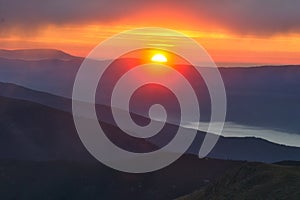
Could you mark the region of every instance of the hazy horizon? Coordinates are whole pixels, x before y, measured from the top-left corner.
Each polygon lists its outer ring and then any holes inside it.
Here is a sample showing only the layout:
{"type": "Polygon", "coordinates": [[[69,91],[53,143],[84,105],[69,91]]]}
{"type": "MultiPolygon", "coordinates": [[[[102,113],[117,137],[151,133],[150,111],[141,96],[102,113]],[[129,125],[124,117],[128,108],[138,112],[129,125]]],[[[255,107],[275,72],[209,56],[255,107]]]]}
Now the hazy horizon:
{"type": "MultiPolygon", "coordinates": [[[[228,67],[232,68],[237,67],[253,67],[272,66],[296,66],[300,65],[300,62],[298,63],[291,64],[287,63],[278,64],[272,63],[264,63],[244,62],[238,62],[234,63],[228,62],[215,62],[218,68],[219,67],[228,67]]],[[[73,54],[69,52],[61,50],[62,49],[48,48],[30,48],[2,49],[0,47],[0,52],[1,50],[6,51],[11,51],[11,53],[16,52],[22,52],[26,53],[27,50],[29,52],[31,56],[36,56],[40,55],[40,52],[36,55],[34,55],[29,51],[41,51],[39,50],[46,51],[56,51],[64,53],[70,56],[76,57],[84,59],[85,57],[81,55],[73,54]]],[[[29,54],[21,54],[22,58],[18,58],[20,59],[29,60],[27,61],[34,60],[39,60],[39,58],[27,58],[25,57],[29,54]]],[[[113,58],[103,58],[102,61],[109,60],[113,60],[113,58]]],[[[8,58],[4,56],[1,57],[1,54],[0,53],[0,58],[8,58]]],[[[45,54],[43,54],[43,56],[48,56],[45,54]]]]}

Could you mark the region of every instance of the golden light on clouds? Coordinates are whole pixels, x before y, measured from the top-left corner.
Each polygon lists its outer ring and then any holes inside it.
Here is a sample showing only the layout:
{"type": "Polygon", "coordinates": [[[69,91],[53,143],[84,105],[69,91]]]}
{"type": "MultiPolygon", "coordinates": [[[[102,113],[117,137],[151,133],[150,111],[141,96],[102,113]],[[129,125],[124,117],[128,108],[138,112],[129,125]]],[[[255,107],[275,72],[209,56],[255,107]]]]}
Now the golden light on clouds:
{"type": "MultiPolygon", "coordinates": [[[[252,35],[242,35],[232,34],[225,31],[221,32],[206,31],[194,29],[186,30],[187,29],[177,30],[182,32],[199,42],[208,52],[217,63],[224,63],[249,64],[300,64],[300,34],[286,34],[264,37],[252,35]]],[[[134,28],[138,28],[134,25],[120,25],[116,24],[97,25],[97,24],[68,25],[60,26],[49,25],[31,35],[24,35],[16,33],[6,36],[1,36],[1,48],[6,49],[35,48],[48,48],[59,49],[71,54],[79,56],[86,56],[94,47],[107,38],[122,31],[134,28]]],[[[153,48],[174,45],[185,45],[179,43],[175,36],[159,36],[147,35],[147,33],[140,33],[146,39],[152,42],[148,42],[153,48]]],[[[107,52],[107,58],[109,58],[109,52],[107,52]]]]}

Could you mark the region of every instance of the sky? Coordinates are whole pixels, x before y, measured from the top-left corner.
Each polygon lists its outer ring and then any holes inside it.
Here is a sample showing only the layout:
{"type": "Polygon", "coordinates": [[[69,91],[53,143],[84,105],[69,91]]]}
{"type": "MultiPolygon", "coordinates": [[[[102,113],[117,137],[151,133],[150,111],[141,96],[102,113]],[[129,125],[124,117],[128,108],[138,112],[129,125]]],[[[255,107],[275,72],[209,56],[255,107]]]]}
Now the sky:
{"type": "Polygon", "coordinates": [[[219,65],[230,66],[242,66],[266,64],[300,64],[300,0],[213,0],[207,1],[203,0],[193,1],[195,0],[175,1],[167,0],[163,1],[115,0],[54,0],[50,1],[32,0],[0,0],[0,49],[43,48],[59,49],[78,56],[85,56],[98,44],[105,39],[119,32],[135,28],[153,26],[173,29],[184,33],[193,38],[202,45],[219,65]]]}

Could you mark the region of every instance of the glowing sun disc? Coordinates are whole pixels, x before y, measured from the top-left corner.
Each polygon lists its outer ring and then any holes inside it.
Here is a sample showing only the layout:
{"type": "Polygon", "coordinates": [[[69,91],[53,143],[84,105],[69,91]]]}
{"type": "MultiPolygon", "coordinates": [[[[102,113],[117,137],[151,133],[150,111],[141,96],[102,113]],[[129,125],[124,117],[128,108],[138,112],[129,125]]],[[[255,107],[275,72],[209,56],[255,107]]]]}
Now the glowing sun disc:
{"type": "Polygon", "coordinates": [[[151,59],[151,61],[155,62],[159,62],[164,63],[162,62],[167,62],[167,59],[165,55],[161,54],[155,54],[151,59]]]}

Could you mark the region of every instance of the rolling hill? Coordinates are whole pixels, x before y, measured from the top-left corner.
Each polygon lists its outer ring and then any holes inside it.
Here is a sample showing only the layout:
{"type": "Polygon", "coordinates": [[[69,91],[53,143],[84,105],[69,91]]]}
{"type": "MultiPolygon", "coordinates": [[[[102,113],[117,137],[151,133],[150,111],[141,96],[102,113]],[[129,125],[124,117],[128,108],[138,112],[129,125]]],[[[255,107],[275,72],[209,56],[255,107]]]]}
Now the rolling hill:
{"type": "MultiPolygon", "coordinates": [[[[52,159],[73,160],[90,159],[77,134],[72,117],[71,110],[71,101],[68,99],[41,92],[37,92],[26,88],[15,85],[0,83],[1,92],[0,93],[0,124],[1,132],[0,137],[1,145],[0,158],[6,158],[28,160],[54,160],[52,159]]],[[[281,145],[269,142],[263,139],[247,137],[243,138],[226,137],[221,137],[213,150],[208,156],[212,158],[231,160],[242,160],[268,162],[276,162],[284,160],[300,160],[300,148],[281,145]]],[[[142,140],[126,143],[126,137],[116,134],[121,131],[116,129],[114,121],[106,117],[102,124],[109,133],[112,140],[126,148],[130,148],[153,149],[166,143],[168,141],[154,140],[142,140]]],[[[197,154],[205,134],[198,130],[198,135],[187,152],[191,154],[197,154]]],[[[173,132],[176,131],[176,126],[169,124],[169,131],[173,132]]],[[[148,119],[136,114],[136,118],[143,121],[148,119]]],[[[105,111],[109,108],[102,105],[105,111]]]]}
{"type": "Polygon", "coordinates": [[[194,192],[190,194],[177,199],[180,200],[200,200],[205,199],[209,200],[236,199],[242,200],[243,199],[254,200],[265,199],[263,200],[284,199],[296,200],[300,198],[300,166],[282,166],[273,164],[253,163],[244,163],[244,164],[233,169],[228,170],[226,174],[215,182],[206,187],[194,192]]]}

